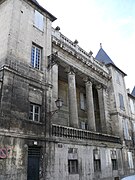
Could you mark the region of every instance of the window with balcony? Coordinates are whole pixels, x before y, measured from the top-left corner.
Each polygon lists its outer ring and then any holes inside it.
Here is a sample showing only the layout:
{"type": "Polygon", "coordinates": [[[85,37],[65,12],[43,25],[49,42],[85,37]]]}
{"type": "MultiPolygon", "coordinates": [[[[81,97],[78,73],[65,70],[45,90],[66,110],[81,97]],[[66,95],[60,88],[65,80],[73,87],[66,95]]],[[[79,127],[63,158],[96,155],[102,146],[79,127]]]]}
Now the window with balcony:
{"type": "Polygon", "coordinates": [[[40,105],[35,104],[31,103],[30,102],[30,107],[29,116],[29,120],[35,121],[39,122],[40,120],[40,107],[41,109],[40,105]]]}
{"type": "Polygon", "coordinates": [[[41,53],[42,49],[39,47],[33,44],[32,46],[31,53],[31,63],[32,67],[39,69],[40,69],[41,65],[41,53]]]}
{"type": "Polygon", "coordinates": [[[37,11],[35,9],[35,13],[34,26],[36,27],[40,30],[43,31],[43,15],[37,11]]]}

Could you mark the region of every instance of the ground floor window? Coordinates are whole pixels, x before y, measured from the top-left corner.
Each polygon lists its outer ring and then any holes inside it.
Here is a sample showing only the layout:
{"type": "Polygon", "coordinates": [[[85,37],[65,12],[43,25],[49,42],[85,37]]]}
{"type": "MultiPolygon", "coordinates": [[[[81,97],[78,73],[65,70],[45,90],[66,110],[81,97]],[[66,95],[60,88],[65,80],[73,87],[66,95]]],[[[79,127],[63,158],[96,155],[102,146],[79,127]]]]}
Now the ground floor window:
{"type": "Polygon", "coordinates": [[[100,159],[94,159],[94,171],[96,172],[100,172],[101,170],[101,164],[100,159]]]}
{"type": "Polygon", "coordinates": [[[113,159],[111,160],[112,162],[112,170],[117,170],[118,168],[118,166],[117,159],[113,159]]]}
{"type": "Polygon", "coordinates": [[[72,160],[68,160],[68,172],[71,174],[77,174],[78,172],[78,160],[76,159],[74,160],[73,158],[72,160]]]}

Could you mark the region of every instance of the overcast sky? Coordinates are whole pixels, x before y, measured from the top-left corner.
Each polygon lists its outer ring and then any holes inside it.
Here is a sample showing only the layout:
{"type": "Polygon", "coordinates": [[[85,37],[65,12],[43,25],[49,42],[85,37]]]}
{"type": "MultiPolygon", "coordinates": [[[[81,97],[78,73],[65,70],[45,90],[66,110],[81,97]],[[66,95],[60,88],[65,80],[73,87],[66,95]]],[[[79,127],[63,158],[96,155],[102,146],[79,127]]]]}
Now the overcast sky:
{"type": "Polygon", "coordinates": [[[58,26],[61,28],[60,32],[73,41],[77,39],[80,47],[81,47],[88,52],[91,50],[93,52],[93,56],[95,57],[100,47],[101,42],[103,48],[118,68],[119,68],[123,71],[128,75],[125,79],[126,83],[126,88],[130,88],[131,92],[135,84],[135,54],[134,56],[135,50],[135,0],[75,0],[37,0],[42,6],[58,19],[51,25],[54,27],[58,26]]]}

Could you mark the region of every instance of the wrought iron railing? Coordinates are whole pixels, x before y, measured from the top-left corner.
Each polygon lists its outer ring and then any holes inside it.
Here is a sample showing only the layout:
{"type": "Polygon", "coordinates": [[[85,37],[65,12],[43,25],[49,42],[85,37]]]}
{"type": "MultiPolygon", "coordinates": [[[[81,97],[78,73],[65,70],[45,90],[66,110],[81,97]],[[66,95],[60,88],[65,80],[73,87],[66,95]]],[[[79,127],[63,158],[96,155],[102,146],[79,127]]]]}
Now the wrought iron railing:
{"type": "Polygon", "coordinates": [[[52,125],[52,136],[68,138],[74,139],[89,140],[103,141],[108,142],[117,143],[121,143],[121,141],[119,137],[107,134],[106,134],[95,132],[90,131],[86,130],[80,129],[64,126],[53,124],[52,125]]]}

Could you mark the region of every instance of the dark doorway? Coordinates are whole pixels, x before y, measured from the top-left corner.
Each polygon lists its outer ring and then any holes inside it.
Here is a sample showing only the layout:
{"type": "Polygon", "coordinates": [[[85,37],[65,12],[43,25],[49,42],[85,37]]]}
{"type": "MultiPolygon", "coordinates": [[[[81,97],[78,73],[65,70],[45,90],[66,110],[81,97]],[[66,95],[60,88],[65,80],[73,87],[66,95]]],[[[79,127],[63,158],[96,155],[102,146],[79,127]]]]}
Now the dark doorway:
{"type": "Polygon", "coordinates": [[[39,173],[40,157],[40,148],[38,147],[29,147],[28,150],[28,163],[27,176],[27,180],[39,180],[39,173]]]}

